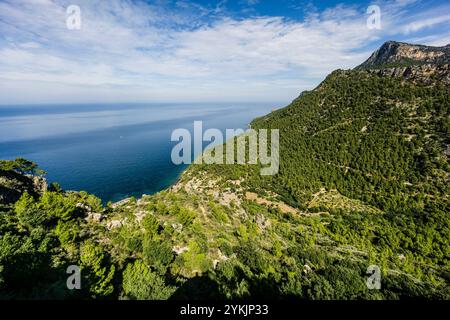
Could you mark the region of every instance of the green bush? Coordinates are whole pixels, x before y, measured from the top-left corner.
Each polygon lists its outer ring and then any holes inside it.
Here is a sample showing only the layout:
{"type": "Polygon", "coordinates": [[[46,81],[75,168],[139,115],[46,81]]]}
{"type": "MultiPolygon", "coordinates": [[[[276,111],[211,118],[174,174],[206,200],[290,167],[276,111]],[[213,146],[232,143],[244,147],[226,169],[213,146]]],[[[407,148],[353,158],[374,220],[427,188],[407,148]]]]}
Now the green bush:
{"type": "Polygon", "coordinates": [[[110,263],[107,258],[106,253],[101,247],[91,242],[86,242],[81,246],[80,261],[80,266],[82,273],[83,279],[82,283],[83,287],[92,297],[97,298],[106,297],[112,294],[114,290],[113,283],[113,279],[115,271],[115,266],[110,263]]]}
{"type": "Polygon", "coordinates": [[[164,279],[157,274],[151,271],[149,267],[145,265],[145,263],[139,260],[138,260],[133,263],[129,263],[123,273],[123,278],[122,287],[123,291],[122,296],[123,299],[152,300],[164,300],[169,298],[174,292],[176,288],[166,285],[164,279]]]}
{"type": "Polygon", "coordinates": [[[156,241],[158,240],[153,240],[149,239],[144,240],[143,249],[143,254],[144,260],[147,265],[152,266],[162,274],[164,274],[168,265],[173,261],[174,257],[170,243],[166,242],[156,241]]]}

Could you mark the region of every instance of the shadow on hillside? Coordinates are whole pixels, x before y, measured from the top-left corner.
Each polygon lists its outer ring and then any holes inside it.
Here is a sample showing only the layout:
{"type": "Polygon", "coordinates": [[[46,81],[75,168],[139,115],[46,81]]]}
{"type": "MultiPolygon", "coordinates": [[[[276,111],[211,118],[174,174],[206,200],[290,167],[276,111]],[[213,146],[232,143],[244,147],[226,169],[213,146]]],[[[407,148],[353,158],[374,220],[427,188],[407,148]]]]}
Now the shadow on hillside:
{"type": "MultiPolygon", "coordinates": [[[[227,300],[227,298],[219,289],[218,284],[207,276],[200,276],[188,280],[176,290],[169,300],[227,300]]],[[[277,300],[292,300],[296,301],[302,297],[298,295],[281,293],[279,289],[279,284],[272,279],[260,279],[256,281],[248,281],[248,294],[237,299],[254,300],[260,299],[277,300]]],[[[238,284],[234,283],[232,287],[236,288],[238,284]]]]}
{"type": "Polygon", "coordinates": [[[26,175],[20,174],[14,171],[10,171],[0,170],[0,204],[8,205],[14,203],[19,200],[21,196],[24,192],[28,192],[32,196],[35,198],[39,196],[35,189],[35,187],[33,183],[33,179],[26,175]]]}
{"type": "Polygon", "coordinates": [[[170,298],[170,300],[222,300],[226,297],[220,293],[217,283],[212,280],[206,276],[200,276],[188,280],[181,286],[180,286],[170,298]]]}

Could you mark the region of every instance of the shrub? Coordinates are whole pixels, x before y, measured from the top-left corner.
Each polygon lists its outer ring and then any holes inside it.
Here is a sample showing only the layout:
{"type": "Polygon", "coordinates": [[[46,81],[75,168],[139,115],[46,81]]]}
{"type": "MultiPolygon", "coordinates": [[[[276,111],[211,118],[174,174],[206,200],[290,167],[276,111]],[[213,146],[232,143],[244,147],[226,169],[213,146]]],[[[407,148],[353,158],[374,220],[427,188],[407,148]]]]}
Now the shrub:
{"type": "Polygon", "coordinates": [[[155,273],[151,271],[149,267],[144,264],[144,262],[138,260],[133,263],[129,263],[123,273],[123,280],[122,284],[123,288],[123,294],[122,298],[128,299],[147,300],[164,300],[169,298],[174,292],[176,288],[166,285],[164,279],[155,273]]]}
{"type": "Polygon", "coordinates": [[[114,289],[112,282],[115,270],[115,266],[109,263],[102,248],[94,243],[88,242],[82,246],[80,259],[81,265],[80,265],[84,281],[82,282],[87,284],[87,291],[95,298],[108,296],[112,294],[114,289]]]}
{"type": "Polygon", "coordinates": [[[144,260],[147,264],[154,267],[161,273],[165,273],[167,266],[172,262],[174,258],[174,254],[173,254],[171,245],[166,242],[155,241],[157,240],[146,239],[144,242],[143,247],[144,260]]]}

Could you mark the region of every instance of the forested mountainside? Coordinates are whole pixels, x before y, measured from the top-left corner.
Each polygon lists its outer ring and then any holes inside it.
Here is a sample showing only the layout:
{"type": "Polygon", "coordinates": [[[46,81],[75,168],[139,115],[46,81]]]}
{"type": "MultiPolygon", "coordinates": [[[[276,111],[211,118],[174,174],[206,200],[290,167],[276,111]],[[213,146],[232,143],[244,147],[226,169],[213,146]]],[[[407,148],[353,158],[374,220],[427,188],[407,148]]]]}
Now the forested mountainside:
{"type": "MultiPolygon", "coordinates": [[[[260,165],[191,165],[174,187],[154,195],[103,206],[100,200],[84,192],[65,192],[53,183],[47,190],[21,189],[21,198],[1,197],[0,218],[0,298],[209,299],[231,298],[324,299],[392,299],[411,298],[450,299],[450,266],[449,145],[449,47],[436,48],[388,42],[361,66],[352,70],[338,70],[329,75],[316,89],[303,93],[287,107],[252,121],[252,128],[280,129],[280,172],[273,176],[260,176],[260,165]],[[68,290],[66,269],[70,264],[81,267],[81,290],[68,290]],[[367,267],[377,265],[381,271],[381,289],[369,289],[367,267]]],[[[33,179],[36,167],[24,166],[22,161],[5,161],[0,164],[0,191],[14,189],[19,174],[23,179],[33,179]]]]}

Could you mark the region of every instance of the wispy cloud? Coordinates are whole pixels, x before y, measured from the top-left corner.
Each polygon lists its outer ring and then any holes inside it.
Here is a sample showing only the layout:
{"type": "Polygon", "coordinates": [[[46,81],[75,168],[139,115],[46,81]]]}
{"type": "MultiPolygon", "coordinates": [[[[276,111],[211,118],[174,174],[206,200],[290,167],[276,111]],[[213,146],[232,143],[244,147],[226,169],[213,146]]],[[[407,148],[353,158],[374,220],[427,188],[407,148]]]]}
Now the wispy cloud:
{"type": "Polygon", "coordinates": [[[420,19],[413,22],[409,23],[403,27],[404,33],[408,34],[413,33],[425,28],[430,28],[436,25],[437,25],[450,22],[450,14],[445,14],[447,15],[441,15],[429,18],[420,19]]]}
{"type": "Polygon", "coordinates": [[[121,0],[101,1],[76,1],[82,11],[82,30],[67,30],[66,25],[66,9],[70,2],[56,0],[7,0],[0,3],[0,103],[29,102],[46,102],[186,100],[290,100],[302,90],[314,86],[328,73],[337,68],[350,68],[362,62],[381,41],[389,38],[401,40],[417,36],[436,44],[440,36],[444,38],[450,20],[449,5],[442,4],[438,9],[429,6],[414,10],[420,1],[384,1],[380,4],[382,11],[382,30],[369,30],[366,26],[366,7],[339,5],[320,11],[315,10],[301,20],[277,16],[261,16],[235,17],[227,13],[225,1],[207,7],[186,1],[178,1],[175,6],[151,5],[142,1],[121,0]]]}

